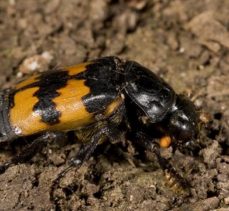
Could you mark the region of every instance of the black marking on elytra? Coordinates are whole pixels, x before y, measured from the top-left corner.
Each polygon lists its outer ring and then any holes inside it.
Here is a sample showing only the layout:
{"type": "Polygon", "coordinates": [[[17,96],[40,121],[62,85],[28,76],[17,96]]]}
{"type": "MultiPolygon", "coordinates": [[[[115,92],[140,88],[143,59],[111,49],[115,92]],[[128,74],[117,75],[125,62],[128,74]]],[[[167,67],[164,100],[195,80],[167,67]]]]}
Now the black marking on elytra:
{"type": "Polygon", "coordinates": [[[86,70],[76,75],[75,79],[80,79],[85,80],[85,85],[90,88],[90,93],[82,97],[83,102],[86,108],[89,113],[97,113],[102,111],[117,97],[119,88],[123,80],[121,78],[123,74],[117,74],[117,70],[121,69],[121,60],[115,57],[104,57],[106,58],[97,59],[92,63],[86,66],[86,70]]]}
{"type": "Polygon", "coordinates": [[[33,111],[40,114],[42,118],[42,121],[51,125],[59,123],[59,118],[61,114],[60,111],[56,111],[56,104],[52,100],[58,96],[59,96],[58,89],[65,87],[69,78],[68,72],[66,71],[61,71],[51,72],[51,71],[44,74],[43,74],[38,77],[38,85],[39,89],[35,92],[33,96],[35,96],[40,100],[33,106],[33,111]]]}
{"type": "MultiPolygon", "coordinates": [[[[37,76],[34,82],[19,89],[15,91],[12,95],[12,106],[13,104],[13,96],[18,92],[30,88],[38,87],[39,89],[32,95],[37,97],[40,100],[33,106],[33,111],[37,113],[42,117],[42,121],[50,125],[57,124],[59,120],[61,113],[57,110],[53,99],[59,96],[58,90],[66,86],[67,85],[67,81],[72,79],[79,80],[85,80],[84,85],[90,88],[89,94],[82,96],[82,100],[86,109],[90,113],[98,113],[104,111],[111,102],[116,98],[118,94],[119,86],[123,80],[121,80],[122,74],[117,74],[117,70],[121,70],[121,62],[118,58],[112,57],[106,57],[104,58],[95,60],[95,61],[85,67],[85,71],[79,73],[75,75],[69,75],[67,70],[56,70],[44,72],[37,76]]],[[[77,86],[76,89],[77,92],[77,86]]]]}
{"type": "Polygon", "coordinates": [[[58,96],[59,96],[58,89],[65,87],[70,77],[68,74],[68,71],[60,70],[55,70],[51,71],[43,72],[35,78],[35,82],[34,82],[19,89],[14,92],[13,97],[17,92],[25,90],[31,88],[38,87],[39,89],[32,95],[37,97],[39,101],[34,105],[33,110],[34,112],[38,113],[41,117],[43,122],[47,123],[47,124],[51,125],[59,123],[59,118],[61,115],[60,110],[59,112],[56,108],[56,104],[52,100],[58,96]]]}

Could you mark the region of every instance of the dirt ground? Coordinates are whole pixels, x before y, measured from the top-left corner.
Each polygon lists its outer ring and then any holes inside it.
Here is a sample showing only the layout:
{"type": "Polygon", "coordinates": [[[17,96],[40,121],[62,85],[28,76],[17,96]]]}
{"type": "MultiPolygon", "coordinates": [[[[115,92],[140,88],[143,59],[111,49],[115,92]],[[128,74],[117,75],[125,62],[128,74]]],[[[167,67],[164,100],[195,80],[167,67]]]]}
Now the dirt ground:
{"type": "MultiPolygon", "coordinates": [[[[171,163],[191,184],[189,195],[184,191],[178,191],[170,186],[163,172],[158,165],[157,160],[148,152],[142,152],[148,159],[143,160],[139,159],[139,165],[133,165],[133,160],[141,156],[137,149],[132,149],[130,143],[123,149],[130,159],[124,159],[118,147],[103,146],[78,172],[71,170],[61,181],[59,187],[53,192],[58,200],[54,203],[50,201],[50,187],[59,172],[65,168],[69,159],[79,149],[79,144],[72,141],[56,143],[50,143],[29,162],[11,167],[4,174],[0,175],[0,210],[71,210],[100,211],[137,210],[146,211],[155,210],[194,211],[212,210],[225,211],[229,209],[229,73],[229,0],[190,0],[186,1],[180,0],[70,0],[37,0],[0,0],[0,83],[3,88],[9,87],[19,78],[34,71],[42,71],[52,67],[75,64],[102,56],[113,55],[128,59],[135,60],[148,67],[168,81],[178,93],[186,92],[190,94],[197,107],[206,114],[201,116],[206,123],[200,130],[200,136],[197,141],[201,147],[194,155],[185,155],[178,151],[171,155],[171,149],[161,151],[166,156],[171,157],[171,163]]],[[[8,160],[26,144],[16,144],[14,151],[2,146],[0,157],[1,162],[8,160]]],[[[26,143],[32,140],[28,139],[26,143]]]]}

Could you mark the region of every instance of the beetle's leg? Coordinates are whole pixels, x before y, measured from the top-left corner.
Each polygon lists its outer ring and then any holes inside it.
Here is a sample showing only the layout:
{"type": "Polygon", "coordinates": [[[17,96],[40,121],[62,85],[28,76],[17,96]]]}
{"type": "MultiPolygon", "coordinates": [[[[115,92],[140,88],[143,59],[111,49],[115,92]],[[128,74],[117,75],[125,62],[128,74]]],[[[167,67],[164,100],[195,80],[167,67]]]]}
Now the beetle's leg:
{"type": "Polygon", "coordinates": [[[164,171],[166,175],[166,177],[171,177],[168,179],[172,179],[172,177],[181,185],[183,189],[188,190],[189,190],[190,185],[186,179],[182,177],[170,163],[168,159],[162,157],[160,153],[160,147],[158,143],[151,140],[150,139],[145,133],[138,132],[135,136],[138,144],[139,144],[146,149],[149,150],[155,154],[161,167],[164,171]]]}
{"type": "Polygon", "coordinates": [[[109,137],[110,131],[111,130],[107,127],[105,127],[101,129],[94,135],[93,135],[89,143],[83,144],[80,149],[78,153],[75,158],[72,158],[67,168],[65,168],[62,172],[58,174],[57,178],[53,181],[50,192],[50,200],[52,201],[56,201],[54,198],[54,191],[57,187],[62,177],[64,177],[66,173],[74,167],[76,170],[77,171],[82,165],[82,164],[90,158],[92,154],[93,153],[100,142],[100,141],[103,136],[108,137],[109,137]]]}
{"type": "Polygon", "coordinates": [[[32,143],[25,147],[22,152],[21,151],[19,155],[13,157],[11,160],[7,161],[1,165],[0,166],[0,174],[4,173],[10,166],[16,165],[16,164],[25,162],[30,159],[46,145],[48,141],[46,140],[55,140],[59,138],[60,137],[60,133],[52,132],[48,132],[44,134],[35,139],[32,143]]]}
{"type": "Polygon", "coordinates": [[[115,128],[117,127],[112,127],[111,132],[109,135],[108,140],[111,145],[109,146],[111,147],[117,151],[117,154],[125,160],[134,167],[136,167],[135,162],[137,162],[136,158],[134,158],[132,153],[128,152],[127,153],[125,149],[124,151],[124,147],[126,149],[129,145],[130,143],[127,142],[125,138],[125,132],[120,129],[115,128]],[[120,144],[118,145],[116,144],[120,144]],[[121,147],[120,145],[121,144],[121,147]]]}
{"type": "Polygon", "coordinates": [[[124,132],[117,128],[118,127],[113,126],[109,127],[113,129],[110,129],[109,133],[109,137],[107,138],[109,138],[109,142],[112,144],[116,144],[124,141],[125,139],[124,132]]]}

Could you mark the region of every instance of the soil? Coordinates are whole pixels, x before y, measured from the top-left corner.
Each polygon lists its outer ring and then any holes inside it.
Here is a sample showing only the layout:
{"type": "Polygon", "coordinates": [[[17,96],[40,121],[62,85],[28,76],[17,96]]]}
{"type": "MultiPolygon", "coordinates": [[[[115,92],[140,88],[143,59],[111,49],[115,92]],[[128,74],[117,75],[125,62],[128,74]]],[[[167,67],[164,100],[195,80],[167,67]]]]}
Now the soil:
{"type": "MultiPolygon", "coordinates": [[[[34,71],[41,71],[58,66],[75,64],[102,56],[113,55],[128,59],[135,60],[151,69],[170,83],[177,92],[189,94],[193,101],[201,112],[201,118],[204,123],[200,129],[200,136],[197,141],[200,147],[197,151],[183,154],[177,150],[172,154],[170,148],[162,151],[163,156],[169,157],[171,163],[186,179],[190,183],[189,194],[185,191],[179,191],[170,185],[168,180],[153,155],[148,152],[138,152],[127,139],[125,147],[111,146],[107,143],[99,149],[92,158],[77,171],[73,169],[61,180],[58,188],[54,192],[56,203],[50,202],[50,189],[53,181],[61,170],[65,168],[69,160],[78,150],[79,144],[71,140],[57,143],[50,143],[28,162],[10,167],[5,173],[0,175],[0,210],[110,210],[114,211],[119,210],[157,210],[161,211],[168,210],[193,210],[197,211],[210,210],[225,211],[229,209],[229,72],[229,0],[191,0],[187,1],[179,0],[70,0],[31,1],[17,0],[0,0],[0,83],[3,88],[9,87],[21,77],[34,71]],[[143,153],[147,159],[141,159],[143,153]]],[[[10,159],[33,139],[29,138],[9,149],[5,146],[1,147],[0,161],[3,162],[10,159]]]]}

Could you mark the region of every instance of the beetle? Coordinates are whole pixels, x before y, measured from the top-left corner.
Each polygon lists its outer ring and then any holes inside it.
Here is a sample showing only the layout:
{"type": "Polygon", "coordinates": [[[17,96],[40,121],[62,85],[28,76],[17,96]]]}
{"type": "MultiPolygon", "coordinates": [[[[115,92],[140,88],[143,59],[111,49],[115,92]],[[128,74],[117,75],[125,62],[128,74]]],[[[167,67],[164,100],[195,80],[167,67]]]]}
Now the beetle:
{"type": "Polygon", "coordinates": [[[71,161],[68,167],[61,173],[58,176],[54,183],[56,184],[67,171],[74,166],[78,168],[86,161],[88,160],[98,145],[106,139],[118,139],[122,129],[121,125],[127,126],[124,128],[129,130],[138,144],[156,153],[159,159],[161,166],[165,169],[170,168],[168,162],[160,157],[158,150],[161,146],[167,147],[172,144],[181,148],[187,145],[196,138],[198,131],[198,116],[195,107],[191,101],[182,95],[177,94],[166,82],[151,71],[134,61],[126,61],[116,57],[105,57],[74,66],[62,68],[58,68],[41,73],[37,73],[18,83],[13,87],[0,92],[0,142],[10,142],[21,137],[26,137],[36,135],[37,137],[20,155],[5,163],[0,166],[0,170],[3,172],[11,165],[24,161],[27,156],[33,152],[40,143],[49,139],[54,139],[58,138],[59,134],[63,134],[69,131],[75,131],[75,133],[83,143],[78,153],[71,161]],[[153,140],[155,133],[162,134],[170,139],[161,139],[161,144],[153,140]]]}

